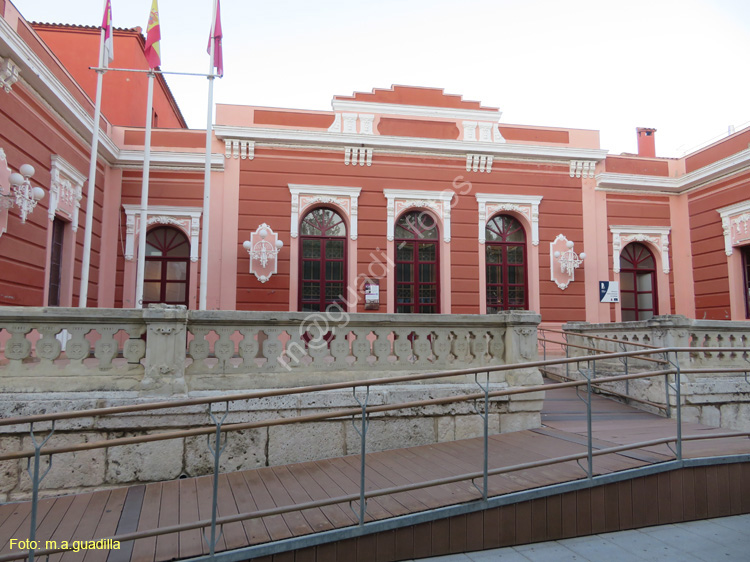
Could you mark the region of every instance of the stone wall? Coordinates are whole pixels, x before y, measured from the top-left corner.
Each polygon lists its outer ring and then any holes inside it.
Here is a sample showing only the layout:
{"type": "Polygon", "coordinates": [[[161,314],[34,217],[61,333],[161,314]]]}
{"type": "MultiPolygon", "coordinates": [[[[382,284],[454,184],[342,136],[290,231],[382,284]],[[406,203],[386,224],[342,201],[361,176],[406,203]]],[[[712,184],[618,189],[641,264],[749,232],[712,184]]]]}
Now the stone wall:
{"type": "MultiPolygon", "coordinates": [[[[707,348],[725,348],[721,350],[682,352],[677,357],[681,369],[717,369],[707,373],[681,373],[681,405],[683,421],[746,431],[750,430],[750,381],[746,376],[750,371],[750,352],[731,348],[750,348],[750,322],[694,320],[678,315],[654,317],[648,321],[606,324],[570,323],[563,326],[569,343],[595,347],[611,352],[630,351],[638,349],[634,344],[645,344],[658,347],[707,348]],[[747,368],[747,373],[723,373],[718,370],[724,368],[747,368]],[[586,337],[592,335],[614,339],[620,343],[606,342],[586,337]]],[[[616,383],[609,385],[613,390],[665,406],[667,402],[664,376],[647,379],[616,383]]],[[[597,361],[597,371],[601,374],[622,373],[625,366],[620,360],[597,361]]],[[[631,373],[663,368],[655,364],[630,358],[628,368],[631,373]]],[[[670,396],[671,417],[675,416],[676,396],[673,390],[670,396]]],[[[570,347],[570,356],[587,355],[587,351],[570,347]]],[[[578,376],[576,369],[571,367],[569,371],[573,376],[578,376]]],[[[670,375],[669,380],[673,385],[675,377],[670,375]]],[[[663,359],[663,353],[652,357],[663,359]]],[[[672,361],[676,357],[670,353],[672,361]]]]}
{"type": "MultiPolygon", "coordinates": [[[[53,455],[53,466],[41,486],[43,496],[178,478],[182,475],[195,476],[213,473],[213,458],[207,447],[207,436],[197,436],[140,444],[53,455]]],[[[361,444],[350,418],[257,428],[228,433],[228,445],[220,460],[221,472],[321,459],[359,453],[361,444]]],[[[452,404],[408,409],[371,415],[367,437],[367,451],[376,451],[482,436],[483,420],[474,410],[473,401],[452,404]]],[[[45,448],[167,431],[211,426],[207,406],[191,406],[159,411],[80,419],[58,422],[55,432],[45,448]]],[[[328,391],[315,393],[230,402],[227,424],[294,417],[358,406],[351,391],[328,391]]],[[[42,398],[34,394],[4,394],[0,400],[0,408],[5,414],[22,415],[146,402],[129,391],[100,393],[53,393],[42,398]]],[[[489,431],[493,434],[539,427],[543,392],[493,399],[490,404],[489,431]]],[[[391,386],[371,389],[368,401],[370,405],[393,404],[479,392],[475,384],[419,384],[391,386]]],[[[25,460],[0,461],[0,502],[29,497],[30,487],[25,460]]],[[[0,449],[4,452],[28,450],[32,447],[27,425],[1,428],[0,449]]],[[[503,382],[491,383],[491,390],[506,389],[522,375],[514,374],[503,382]]],[[[539,372],[523,374],[524,384],[541,384],[539,372]]],[[[34,427],[42,438],[50,423],[39,423],[34,427]]],[[[223,402],[214,407],[220,415],[226,410],[223,402]]],[[[216,393],[197,393],[193,396],[207,396],[216,393]]],[[[365,398],[361,387],[356,395],[365,398]]]]}
{"type": "MultiPolygon", "coordinates": [[[[378,378],[514,363],[537,359],[536,327],[540,317],[532,313],[510,313],[491,316],[354,314],[339,318],[288,313],[199,312],[163,307],[144,310],[66,309],[0,309],[0,417],[8,417],[220,395],[264,389],[278,389],[334,382],[363,381],[357,392],[361,397],[366,382],[378,378]]],[[[208,474],[214,469],[205,436],[53,455],[53,466],[42,484],[42,494],[48,495],[208,474]]],[[[361,445],[350,418],[285,425],[275,425],[231,433],[221,460],[222,472],[356,454],[361,445]]],[[[368,433],[368,452],[480,436],[484,424],[470,401],[373,414],[368,433]]],[[[61,421],[44,449],[86,442],[211,425],[206,406],[192,406],[132,414],[61,421]]],[[[227,423],[259,421],[324,413],[357,406],[351,391],[336,390],[230,402],[227,423]]],[[[479,392],[473,375],[455,375],[430,381],[371,386],[368,405],[393,404],[479,392]]],[[[491,434],[539,427],[543,391],[492,400],[489,415],[491,434]]],[[[0,461],[0,501],[27,498],[30,492],[25,460],[0,461]]],[[[542,383],[541,375],[535,367],[494,372],[488,376],[492,390],[542,383]]],[[[0,450],[4,452],[27,450],[31,447],[28,424],[0,427],[0,450]]],[[[42,436],[50,423],[34,424],[42,436]]]]}

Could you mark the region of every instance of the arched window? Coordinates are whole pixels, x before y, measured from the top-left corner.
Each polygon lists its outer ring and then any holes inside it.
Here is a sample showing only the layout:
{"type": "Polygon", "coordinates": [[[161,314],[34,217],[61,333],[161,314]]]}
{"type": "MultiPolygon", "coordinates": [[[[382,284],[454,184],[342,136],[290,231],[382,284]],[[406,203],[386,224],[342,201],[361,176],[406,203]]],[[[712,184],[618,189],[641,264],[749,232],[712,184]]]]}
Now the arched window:
{"type": "Polygon", "coordinates": [[[439,313],[439,233],[435,219],[426,212],[413,211],[404,214],[396,221],[394,236],[396,251],[396,271],[395,288],[397,313],[439,313]]]}
{"type": "Polygon", "coordinates": [[[620,255],[620,285],[622,321],[628,321],[647,320],[657,314],[656,266],[654,257],[650,250],[644,245],[639,243],[629,243],[622,251],[620,255]]]}
{"type": "Polygon", "coordinates": [[[146,249],[143,300],[144,307],[151,303],[161,303],[183,305],[188,306],[189,286],[190,243],[186,235],[181,230],[171,227],[163,226],[149,230],[146,239],[146,249]]]}
{"type": "Polygon", "coordinates": [[[524,230],[519,221],[508,215],[497,215],[487,223],[485,232],[487,313],[494,313],[507,310],[524,310],[528,308],[527,265],[526,238],[524,230]]]}
{"type": "Polygon", "coordinates": [[[346,226],[341,216],[333,210],[326,208],[315,208],[304,217],[300,225],[300,276],[299,311],[324,311],[333,304],[337,304],[345,310],[346,289],[347,253],[346,226]]]}

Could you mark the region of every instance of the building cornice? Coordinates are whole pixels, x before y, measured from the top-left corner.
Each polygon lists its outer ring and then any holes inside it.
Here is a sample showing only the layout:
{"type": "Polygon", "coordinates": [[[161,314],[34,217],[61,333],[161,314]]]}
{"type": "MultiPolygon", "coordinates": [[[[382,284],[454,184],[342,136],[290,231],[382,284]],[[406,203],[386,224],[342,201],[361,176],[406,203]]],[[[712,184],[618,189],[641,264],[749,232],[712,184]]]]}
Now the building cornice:
{"type": "Polygon", "coordinates": [[[698,189],[708,183],[750,167],[750,148],[679,177],[648,176],[632,174],[610,173],[605,172],[596,176],[597,189],[608,190],[648,191],[650,192],[678,194],[698,189]]]}
{"type": "Polygon", "coordinates": [[[388,199],[422,200],[433,200],[445,202],[450,202],[455,194],[452,190],[436,191],[402,189],[384,189],[383,192],[384,196],[388,199]]]}
{"type": "MultiPolygon", "coordinates": [[[[186,207],[170,205],[148,205],[148,215],[174,215],[196,217],[200,217],[202,211],[202,207],[186,207]]],[[[127,214],[135,214],[140,212],[140,204],[121,204],[127,214]]]]}
{"type": "Polygon", "coordinates": [[[336,195],[340,196],[353,197],[357,198],[361,192],[361,187],[332,186],[328,186],[304,184],[290,184],[288,185],[291,195],[298,195],[302,193],[320,195],[336,195]]]}
{"type": "Polygon", "coordinates": [[[468,142],[456,140],[432,139],[375,135],[367,135],[284,129],[274,129],[255,127],[238,127],[218,125],[214,127],[215,135],[222,140],[229,139],[248,140],[267,143],[290,144],[299,146],[343,148],[347,146],[362,146],[402,153],[412,153],[416,151],[431,153],[436,152],[451,156],[455,155],[465,159],[467,152],[489,154],[496,158],[529,159],[558,162],[560,161],[581,160],[602,161],[606,156],[608,151],[599,149],[512,144],[475,141],[468,142]]]}
{"type": "Polygon", "coordinates": [[[475,121],[488,121],[497,122],[502,114],[498,109],[479,110],[469,110],[465,109],[383,103],[376,103],[333,99],[332,104],[333,111],[339,112],[368,113],[374,114],[444,119],[458,121],[466,120],[475,121]]]}
{"type": "Polygon", "coordinates": [[[487,193],[477,193],[475,196],[478,202],[483,203],[518,203],[538,205],[543,198],[543,196],[519,195],[507,195],[487,193]]]}
{"type": "MultiPolygon", "coordinates": [[[[151,151],[150,156],[150,166],[154,169],[163,169],[179,171],[196,171],[205,169],[205,153],[167,152],[151,151]]],[[[144,150],[120,150],[118,159],[114,162],[114,167],[125,169],[142,169],[144,161],[144,150]]],[[[211,153],[211,171],[224,171],[224,155],[219,153],[211,153]]]]}
{"type": "MultiPolygon", "coordinates": [[[[92,141],[94,125],[93,119],[53,73],[20,37],[4,18],[0,18],[0,55],[11,58],[20,69],[19,83],[23,84],[32,95],[59,116],[61,122],[69,124],[71,128],[87,142],[92,141]]],[[[100,134],[99,149],[99,156],[111,163],[117,158],[118,148],[108,136],[100,134]]]]}

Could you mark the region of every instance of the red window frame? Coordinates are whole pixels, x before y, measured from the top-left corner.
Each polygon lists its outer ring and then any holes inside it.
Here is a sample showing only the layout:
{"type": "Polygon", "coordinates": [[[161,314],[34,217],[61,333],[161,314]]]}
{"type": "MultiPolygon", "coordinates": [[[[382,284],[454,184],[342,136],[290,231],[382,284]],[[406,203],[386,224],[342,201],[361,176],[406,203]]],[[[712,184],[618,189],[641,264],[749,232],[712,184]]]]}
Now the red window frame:
{"type": "Polygon", "coordinates": [[[495,215],[486,225],[485,245],[486,293],[486,306],[488,314],[510,310],[527,310],[529,297],[528,278],[528,256],[525,230],[520,222],[510,215],[495,215]],[[523,304],[510,304],[510,294],[511,288],[523,288],[523,304]],[[510,269],[524,267],[523,279],[522,283],[510,283],[510,269]],[[508,255],[511,248],[521,248],[521,262],[509,263],[508,255]],[[495,247],[500,251],[500,264],[488,261],[488,255],[495,247]],[[499,282],[493,283],[489,282],[491,270],[497,270],[499,282]],[[523,241],[510,240],[511,237],[519,232],[523,237],[523,241]],[[491,299],[493,291],[497,298],[491,299]]]}
{"type": "Polygon", "coordinates": [[[440,279],[440,241],[439,226],[434,217],[424,211],[412,211],[404,214],[398,219],[396,224],[409,232],[411,236],[394,237],[395,251],[395,263],[394,274],[396,275],[394,284],[396,307],[396,313],[440,313],[441,292],[440,279]],[[422,265],[434,265],[435,271],[435,281],[423,281],[420,276],[420,269],[422,265]],[[435,287],[435,301],[428,303],[421,302],[419,297],[422,287],[435,287]],[[413,275],[410,281],[399,281],[397,273],[400,264],[412,266],[413,275]],[[434,260],[421,259],[419,253],[420,246],[426,245],[434,246],[434,260]],[[412,299],[408,302],[399,302],[399,287],[412,286],[412,299]],[[405,244],[413,244],[410,259],[400,259],[400,252],[405,244]]]}
{"type": "Polygon", "coordinates": [[[156,262],[161,264],[159,277],[144,277],[144,290],[146,283],[160,283],[159,300],[146,300],[144,291],[143,307],[153,303],[161,303],[188,306],[189,298],[190,258],[190,243],[188,237],[179,229],[167,226],[160,226],[147,231],[147,243],[161,251],[162,256],[145,256],[146,264],[156,262]],[[168,279],[168,269],[169,263],[185,262],[185,279],[168,279]],[[167,291],[168,285],[184,285],[184,300],[167,300],[167,291]],[[175,256],[176,253],[184,253],[184,255],[175,256]]]}
{"type": "Polygon", "coordinates": [[[656,260],[654,255],[646,245],[634,242],[625,246],[620,254],[620,300],[622,321],[633,321],[646,320],[658,314],[658,297],[656,273],[656,260]],[[638,290],[638,279],[639,275],[648,275],[650,280],[650,290],[638,290]],[[651,293],[651,307],[640,307],[637,296],[651,293]],[[631,276],[630,283],[624,283],[627,276],[631,276]],[[632,289],[625,289],[626,286],[632,286],[632,289]],[[627,313],[633,313],[631,318],[627,313]],[[652,265],[647,265],[649,260],[652,265]],[[632,302],[632,307],[628,305],[632,302]]]}
{"type": "Polygon", "coordinates": [[[333,209],[325,207],[318,207],[307,212],[300,223],[299,254],[299,274],[298,311],[325,312],[330,305],[337,305],[347,312],[346,297],[348,274],[348,251],[346,223],[339,213],[333,209]],[[320,242],[320,254],[318,258],[306,258],[304,254],[305,240],[316,240],[320,242]],[[332,258],[327,255],[327,241],[340,240],[343,246],[343,258],[332,258]],[[332,262],[342,263],[342,280],[327,278],[327,264],[332,262]],[[304,286],[317,281],[320,285],[318,300],[304,299],[304,286]],[[305,279],[305,263],[311,263],[315,261],[319,262],[319,279],[305,279]],[[333,283],[342,283],[343,289],[340,294],[332,298],[327,297],[327,286],[333,283]],[[320,235],[302,234],[304,225],[306,222],[322,233],[320,235]],[[339,226],[343,226],[344,235],[330,233],[337,230],[339,226]],[[322,216],[321,211],[327,211],[331,214],[322,216]]]}

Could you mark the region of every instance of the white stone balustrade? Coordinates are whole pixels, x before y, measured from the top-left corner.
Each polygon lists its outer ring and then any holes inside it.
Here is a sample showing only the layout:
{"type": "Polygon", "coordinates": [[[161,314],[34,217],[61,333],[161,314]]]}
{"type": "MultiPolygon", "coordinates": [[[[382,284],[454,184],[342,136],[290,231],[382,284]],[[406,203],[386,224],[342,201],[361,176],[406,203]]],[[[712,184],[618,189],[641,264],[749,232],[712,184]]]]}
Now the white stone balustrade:
{"type": "MultiPolygon", "coordinates": [[[[289,387],[333,381],[341,382],[533,360],[537,358],[536,328],[540,318],[535,313],[512,313],[484,316],[353,314],[312,315],[303,313],[188,311],[178,307],[160,307],[143,310],[0,308],[0,417],[20,416],[197,397],[224,395],[231,391],[289,387]]],[[[42,495],[106,488],[211,473],[212,467],[203,436],[55,455],[54,465],[42,484],[42,495]]],[[[221,471],[237,470],[358,453],[359,442],[349,418],[265,427],[228,434],[229,449],[221,459],[221,471]]],[[[372,413],[367,448],[372,451],[482,436],[484,424],[471,401],[462,401],[372,413]]],[[[58,421],[48,448],[154,432],[202,427],[212,424],[205,404],[58,421]]],[[[358,406],[351,389],[343,389],[230,401],[228,423],[296,417],[358,406]]],[[[434,398],[458,397],[480,391],[472,375],[418,382],[371,386],[368,405],[394,405],[434,398]]],[[[491,434],[539,427],[544,391],[493,398],[489,404],[488,428],[491,434]]],[[[0,462],[0,501],[27,499],[29,494],[25,460],[0,462]]],[[[543,383],[540,372],[534,367],[491,373],[490,391],[543,383]]],[[[17,451],[31,447],[27,423],[0,428],[0,450],[17,451]]],[[[362,399],[364,384],[356,392],[362,399]]]]}
{"type": "Polygon", "coordinates": [[[181,394],[196,390],[250,389],[368,378],[521,362],[537,359],[536,327],[540,316],[525,311],[486,316],[460,315],[400,315],[378,314],[188,311],[181,307],[160,306],[144,310],[6,307],[0,309],[0,391],[13,392],[95,391],[128,390],[164,395],[181,394]]]}
{"type": "MultiPolygon", "coordinates": [[[[731,429],[750,430],[750,375],[750,352],[725,350],[715,352],[701,351],[678,354],[679,367],[683,369],[697,368],[704,369],[717,368],[716,372],[702,373],[681,373],[682,420],[731,429]],[[717,370],[723,367],[730,368],[747,367],[748,373],[725,373],[717,370]]],[[[623,351],[621,344],[591,339],[588,335],[611,338],[623,343],[642,344],[660,347],[708,348],[750,348],[750,322],[702,320],[694,320],[678,315],[664,315],[645,321],[602,324],[590,324],[583,322],[573,322],[562,326],[568,333],[568,343],[598,348],[610,352],[623,351]]],[[[628,395],[666,406],[666,391],[663,377],[629,382],[627,389],[628,395]]],[[[653,363],[630,358],[629,373],[666,368],[653,363]]],[[[623,370],[622,364],[615,360],[597,361],[597,370],[600,374],[623,370]]],[[[570,356],[587,355],[588,351],[570,347],[570,356]]],[[[613,390],[625,394],[625,382],[610,385],[613,390]]],[[[675,416],[675,392],[670,391],[671,416],[675,416]]],[[[625,344],[625,351],[634,351],[639,347],[625,344]]],[[[663,353],[651,357],[663,359],[663,353]]],[[[576,369],[571,368],[569,372],[576,375],[576,369]]],[[[669,379],[674,383],[673,374],[669,379]]],[[[669,358],[674,361],[674,353],[669,358]]]]}
{"type": "Polygon", "coordinates": [[[103,309],[51,308],[1,307],[0,312],[0,392],[45,392],[63,390],[126,390],[139,388],[143,377],[141,361],[146,353],[146,341],[142,337],[147,327],[143,317],[143,311],[103,309]]]}

